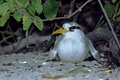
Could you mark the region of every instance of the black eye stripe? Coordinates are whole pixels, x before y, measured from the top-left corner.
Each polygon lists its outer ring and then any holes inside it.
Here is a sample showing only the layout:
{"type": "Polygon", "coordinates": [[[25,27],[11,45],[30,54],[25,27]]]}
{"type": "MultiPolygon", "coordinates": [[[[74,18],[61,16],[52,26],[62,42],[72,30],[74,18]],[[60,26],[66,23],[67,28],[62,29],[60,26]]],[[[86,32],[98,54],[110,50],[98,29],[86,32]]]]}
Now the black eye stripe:
{"type": "Polygon", "coordinates": [[[81,28],[77,26],[73,26],[68,29],[71,31],[75,30],[73,29],[77,29],[81,30],[81,28]]]}

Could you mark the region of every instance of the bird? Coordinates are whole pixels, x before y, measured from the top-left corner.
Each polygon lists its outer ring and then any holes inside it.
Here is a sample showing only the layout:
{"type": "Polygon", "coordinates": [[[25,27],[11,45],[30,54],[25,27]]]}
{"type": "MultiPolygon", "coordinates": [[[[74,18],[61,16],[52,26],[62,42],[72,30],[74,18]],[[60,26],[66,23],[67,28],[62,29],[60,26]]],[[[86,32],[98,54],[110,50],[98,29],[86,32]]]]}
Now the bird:
{"type": "Polygon", "coordinates": [[[62,60],[66,62],[71,62],[75,63],[84,61],[90,54],[97,60],[101,59],[100,58],[100,56],[98,52],[94,47],[92,41],[91,43],[90,39],[88,39],[84,33],[82,28],[78,23],[74,22],[66,22],[68,23],[64,23],[63,26],[64,27],[59,28],[59,29],[52,33],[52,35],[60,34],[57,38],[53,47],[49,52],[48,57],[49,61],[50,60],[54,59],[58,54],[58,57],[62,60]]]}

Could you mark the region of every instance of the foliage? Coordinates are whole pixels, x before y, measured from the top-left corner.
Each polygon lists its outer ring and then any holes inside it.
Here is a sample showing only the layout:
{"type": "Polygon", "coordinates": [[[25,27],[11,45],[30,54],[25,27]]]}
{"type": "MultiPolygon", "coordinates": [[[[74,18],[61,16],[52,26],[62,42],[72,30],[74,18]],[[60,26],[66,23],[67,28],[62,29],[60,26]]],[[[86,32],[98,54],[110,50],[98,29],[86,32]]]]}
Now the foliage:
{"type": "Polygon", "coordinates": [[[117,0],[112,0],[112,3],[116,3],[117,0]]]}
{"type": "Polygon", "coordinates": [[[105,7],[106,12],[109,18],[112,18],[113,15],[115,10],[115,7],[108,2],[106,2],[105,7]]]}
{"type": "Polygon", "coordinates": [[[44,4],[42,1],[43,0],[5,0],[7,1],[3,0],[0,0],[0,27],[3,27],[11,16],[18,22],[22,21],[23,26],[23,30],[28,30],[30,26],[32,23],[40,30],[44,29],[43,28],[43,21],[40,17],[41,13],[42,15],[42,12],[46,19],[47,18],[55,18],[57,14],[59,6],[57,1],[55,0],[45,0],[44,4]]]}
{"type": "MultiPolygon", "coordinates": [[[[111,2],[105,1],[105,6],[104,7],[106,12],[108,16],[111,21],[114,21],[117,16],[120,16],[120,11],[119,4],[120,6],[120,1],[116,3],[116,0],[112,0],[112,3],[114,4],[109,3],[111,2]]],[[[102,15],[99,20],[96,26],[96,28],[100,27],[101,26],[105,26],[106,24],[104,19],[103,21],[103,15],[102,15]],[[105,23],[105,24],[104,25],[104,23],[105,23]]]]}
{"type": "Polygon", "coordinates": [[[46,3],[45,1],[43,12],[46,18],[51,18],[55,17],[58,10],[58,6],[59,7],[57,2],[54,0],[46,0],[46,3]],[[49,14],[48,15],[48,13],[49,13],[49,14]]]}
{"type": "Polygon", "coordinates": [[[32,19],[26,16],[23,16],[23,24],[22,22],[23,26],[23,30],[25,30],[29,29],[29,28],[32,23],[32,19]]]}
{"type": "Polygon", "coordinates": [[[0,19],[0,26],[4,26],[8,19],[9,19],[10,13],[8,12],[4,14],[3,14],[0,19]]]}
{"type": "MultiPolygon", "coordinates": [[[[120,1],[114,5],[113,5],[110,3],[106,1],[105,8],[106,12],[108,16],[111,20],[114,20],[115,17],[119,15],[120,15],[120,14],[117,13],[120,11],[119,7],[120,3],[120,1]]],[[[112,0],[114,4],[116,1],[116,0],[112,0]]]]}

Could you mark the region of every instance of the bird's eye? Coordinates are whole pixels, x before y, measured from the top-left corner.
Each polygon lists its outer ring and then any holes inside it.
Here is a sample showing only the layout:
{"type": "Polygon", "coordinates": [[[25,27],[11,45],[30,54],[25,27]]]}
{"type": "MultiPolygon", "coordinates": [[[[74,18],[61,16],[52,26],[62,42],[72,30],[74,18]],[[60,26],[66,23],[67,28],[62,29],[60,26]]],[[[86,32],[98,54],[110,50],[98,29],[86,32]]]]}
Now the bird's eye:
{"type": "Polygon", "coordinates": [[[69,28],[70,31],[74,31],[74,29],[79,29],[80,30],[82,29],[78,26],[73,26],[69,28]]]}

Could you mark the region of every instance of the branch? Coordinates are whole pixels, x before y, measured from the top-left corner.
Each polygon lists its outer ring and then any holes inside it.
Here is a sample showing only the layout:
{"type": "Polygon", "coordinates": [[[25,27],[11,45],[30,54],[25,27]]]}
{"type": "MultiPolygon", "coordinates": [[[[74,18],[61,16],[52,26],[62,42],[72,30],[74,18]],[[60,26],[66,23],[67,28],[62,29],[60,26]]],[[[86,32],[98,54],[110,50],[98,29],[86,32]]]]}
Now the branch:
{"type": "Polygon", "coordinates": [[[68,17],[70,17],[74,16],[77,12],[82,11],[83,7],[85,7],[88,3],[92,1],[93,0],[89,0],[87,1],[79,8],[68,17]]]}
{"type": "Polygon", "coordinates": [[[12,34],[9,36],[5,38],[0,41],[0,44],[12,37],[18,33],[20,31],[17,31],[13,34],[12,34]]]}
{"type": "Polygon", "coordinates": [[[14,5],[14,6],[17,11],[18,9],[18,11],[21,15],[26,16],[34,20],[41,22],[41,20],[33,17],[29,15],[28,15],[20,10],[17,6],[15,2],[14,5]]]}
{"type": "Polygon", "coordinates": [[[16,7],[16,11],[17,9],[19,13],[30,18],[34,20],[42,22],[40,21],[48,21],[61,19],[68,19],[75,15],[75,14],[83,9],[83,7],[85,7],[88,3],[92,1],[93,0],[89,0],[87,1],[79,8],[74,12],[72,14],[68,15],[65,17],[59,17],[46,19],[41,19],[43,20],[39,19],[38,19],[24,13],[25,12],[21,12],[21,11],[17,6],[15,2],[14,4],[15,9],[16,7]]]}
{"type": "MultiPolygon", "coordinates": [[[[32,44],[36,44],[37,39],[38,40],[42,42],[42,41],[46,40],[50,40],[50,37],[52,36],[39,36],[38,34],[34,33],[32,35],[28,36],[28,43],[26,42],[27,40],[27,38],[22,39],[19,43],[19,41],[10,45],[2,47],[1,49],[0,47],[0,53],[5,52],[6,53],[10,53],[14,51],[14,50],[17,51],[27,46],[26,45],[26,44],[31,45],[32,44]]],[[[112,35],[111,31],[105,28],[97,28],[99,29],[95,29],[95,30],[91,32],[86,35],[90,40],[94,42],[94,41],[101,40],[109,41],[112,37],[112,35]]]]}
{"type": "Polygon", "coordinates": [[[98,1],[103,12],[106,19],[111,30],[117,44],[120,50],[120,44],[115,32],[112,27],[112,24],[111,24],[109,19],[103,6],[100,0],[98,0],[98,1]]]}
{"type": "Polygon", "coordinates": [[[50,38],[50,36],[39,36],[39,35],[35,33],[33,34],[29,36],[28,35],[29,42],[27,43],[26,40],[27,42],[27,38],[22,39],[19,43],[19,41],[10,45],[2,47],[1,49],[0,47],[0,53],[5,52],[6,53],[10,53],[14,51],[14,50],[17,51],[25,47],[26,47],[26,43],[29,45],[34,44],[36,44],[37,39],[38,40],[42,42],[43,41],[51,39],[50,38]]]}

